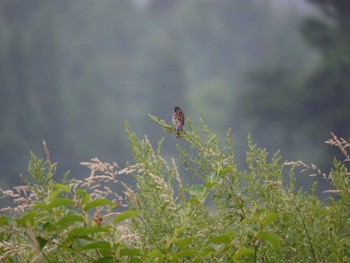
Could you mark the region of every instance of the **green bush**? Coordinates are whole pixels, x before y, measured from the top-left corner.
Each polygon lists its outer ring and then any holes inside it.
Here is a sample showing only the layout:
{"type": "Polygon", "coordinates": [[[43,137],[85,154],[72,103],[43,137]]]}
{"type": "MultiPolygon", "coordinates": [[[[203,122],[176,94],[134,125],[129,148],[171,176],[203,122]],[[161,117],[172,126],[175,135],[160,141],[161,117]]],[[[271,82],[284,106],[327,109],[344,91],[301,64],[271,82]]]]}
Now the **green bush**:
{"type": "MultiPolygon", "coordinates": [[[[126,123],[125,127],[135,161],[120,169],[117,163],[104,163],[97,159],[82,164],[91,170],[90,176],[83,180],[68,180],[66,174],[59,183],[54,180],[56,164],[52,163],[46,147],[46,160],[39,159],[32,153],[29,165],[30,178],[24,178],[25,185],[16,187],[12,190],[1,190],[3,197],[12,197],[15,206],[1,209],[0,224],[0,261],[5,262],[350,262],[350,175],[346,166],[350,159],[347,150],[349,142],[334,135],[327,143],[337,146],[345,156],[345,161],[335,160],[330,175],[323,174],[313,165],[309,166],[301,162],[283,162],[279,154],[269,155],[265,149],[260,149],[248,136],[247,169],[240,169],[235,162],[231,141],[231,131],[227,132],[224,147],[220,147],[216,136],[201,120],[201,128],[197,129],[187,119],[187,130],[179,137],[185,144],[186,150],[178,145],[179,158],[191,175],[200,179],[201,183],[194,185],[184,185],[173,158],[170,163],[161,156],[162,139],[155,150],[147,138],[139,140],[126,123]],[[309,193],[295,188],[295,175],[297,167],[314,170],[332,185],[332,197],[324,201],[319,200],[313,191],[309,193]],[[135,187],[128,186],[122,179],[126,176],[133,176],[136,182],[135,187]],[[124,190],[121,194],[111,190],[112,184],[121,184],[124,190]],[[288,175],[288,180],[283,180],[283,175],[288,175]]],[[[175,133],[174,128],[153,116],[149,116],[168,133],[175,133]]]]}

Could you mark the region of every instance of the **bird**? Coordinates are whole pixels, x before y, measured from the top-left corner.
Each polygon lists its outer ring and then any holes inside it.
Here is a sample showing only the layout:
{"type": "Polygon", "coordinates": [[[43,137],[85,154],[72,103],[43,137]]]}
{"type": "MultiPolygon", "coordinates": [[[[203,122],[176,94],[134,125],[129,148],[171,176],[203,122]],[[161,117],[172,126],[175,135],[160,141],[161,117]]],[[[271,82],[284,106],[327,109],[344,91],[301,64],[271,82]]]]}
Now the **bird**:
{"type": "Polygon", "coordinates": [[[172,121],[176,129],[177,134],[179,135],[180,132],[183,132],[183,128],[185,124],[185,115],[181,108],[177,106],[175,107],[174,107],[172,115],[172,121]]]}

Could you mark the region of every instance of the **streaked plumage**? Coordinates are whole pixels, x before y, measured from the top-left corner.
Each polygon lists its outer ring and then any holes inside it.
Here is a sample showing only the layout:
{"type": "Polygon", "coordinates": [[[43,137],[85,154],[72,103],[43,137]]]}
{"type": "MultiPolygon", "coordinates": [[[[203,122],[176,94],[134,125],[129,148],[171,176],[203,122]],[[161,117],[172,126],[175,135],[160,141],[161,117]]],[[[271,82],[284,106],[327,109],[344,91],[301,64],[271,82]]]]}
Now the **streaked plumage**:
{"type": "Polygon", "coordinates": [[[172,121],[176,129],[177,133],[183,132],[183,127],[185,124],[185,117],[184,113],[180,107],[174,107],[173,113],[172,116],[172,121]]]}

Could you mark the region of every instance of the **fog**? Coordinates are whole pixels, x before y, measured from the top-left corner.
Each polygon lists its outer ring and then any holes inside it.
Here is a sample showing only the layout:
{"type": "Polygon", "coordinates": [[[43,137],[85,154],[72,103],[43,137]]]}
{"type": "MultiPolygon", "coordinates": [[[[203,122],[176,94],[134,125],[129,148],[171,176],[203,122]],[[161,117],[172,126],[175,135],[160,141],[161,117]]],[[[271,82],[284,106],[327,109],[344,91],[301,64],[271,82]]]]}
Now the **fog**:
{"type": "Polygon", "coordinates": [[[332,131],[344,137],[349,137],[349,92],[346,86],[350,75],[348,31],[343,30],[341,21],[348,19],[343,15],[348,11],[333,7],[332,16],[327,16],[326,5],[321,8],[312,1],[259,1],[255,0],[235,1],[184,0],[114,1],[66,0],[54,1],[34,0],[26,2],[15,0],[2,0],[0,4],[0,157],[1,189],[19,183],[19,173],[25,174],[31,151],[44,159],[42,140],[46,141],[53,159],[58,165],[58,175],[70,169],[70,176],[76,178],[87,176],[89,172],[78,163],[96,157],[104,161],[115,161],[122,166],[133,159],[124,129],[125,120],[129,122],[132,130],[142,138],[145,134],[155,143],[165,136],[163,152],[166,157],[178,157],[174,145],[182,140],[163,132],[147,115],[151,114],[170,122],[173,106],[180,106],[195,125],[201,117],[221,138],[230,127],[238,162],[244,166],[246,139],[250,132],[257,144],[272,153],[280,150],[284,160],[303,160],[328,168],[334,154],[324,142],[332,131]]]}

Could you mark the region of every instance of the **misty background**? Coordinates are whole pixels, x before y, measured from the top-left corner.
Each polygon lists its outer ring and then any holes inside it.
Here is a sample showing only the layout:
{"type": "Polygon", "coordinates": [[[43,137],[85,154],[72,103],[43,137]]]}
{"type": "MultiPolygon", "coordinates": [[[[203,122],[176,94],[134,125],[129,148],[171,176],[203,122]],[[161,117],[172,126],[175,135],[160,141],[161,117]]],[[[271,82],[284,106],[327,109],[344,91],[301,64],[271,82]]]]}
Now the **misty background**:
{"type": "MultiPolygon", "coordinates": [[[[177,156],[173,145],[183,142],[165,133],[148,118],[149,113],[170,122],[173,106],[180,106],[195,124],[200,117],[222,137],[230,127],[233,132],[232,139],[236,148],[237,161],[243,166],[247,134],[251,132],[256,143],[270,152],[280,150],[284,159],[316,163],[321,168],[328,169],[335,153],[324,142],[333,131],[340,137],[349,138],[350,124],[350,4],[348,0],[327,1],[323,0],[274,1],[270,0],[221,1],[199,0],[99,0],[62,0],[58,1],[36,0],[1,0],[0,5],[0,185],[3,190],[19,183],[19,174],[25,174],[31,150],[44,159],[42,140],[47,142],[53,161],[58,162],[58,176],[70,169],[70,177],[79,178],[89,176],[89,171],[78,163],[96,157],[103,161],[115,161],[122,166],[133,159],[123,127],[126,120],[130,123],[131,129],[141,137],[146,133],[153,143],[165,136],[163,151],[164,156],[177,156]]],[[[301,180],[311,180],[306,174],[301,180]]]]}

